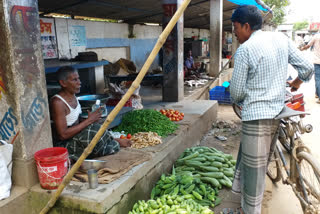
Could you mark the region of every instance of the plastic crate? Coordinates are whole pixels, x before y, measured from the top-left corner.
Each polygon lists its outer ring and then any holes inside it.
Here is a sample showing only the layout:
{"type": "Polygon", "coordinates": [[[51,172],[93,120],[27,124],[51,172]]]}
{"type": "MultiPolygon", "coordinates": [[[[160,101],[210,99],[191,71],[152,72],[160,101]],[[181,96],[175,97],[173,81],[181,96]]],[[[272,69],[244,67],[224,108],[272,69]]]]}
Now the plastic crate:
{"type": "Polygon", "coordinates": [[[215,86],[214,88],[209,91],[210,100],[217,100],[219,104],[231,104],[230,93],[231,92],[226,91],[225,87],[221,86],[215,86]]]}

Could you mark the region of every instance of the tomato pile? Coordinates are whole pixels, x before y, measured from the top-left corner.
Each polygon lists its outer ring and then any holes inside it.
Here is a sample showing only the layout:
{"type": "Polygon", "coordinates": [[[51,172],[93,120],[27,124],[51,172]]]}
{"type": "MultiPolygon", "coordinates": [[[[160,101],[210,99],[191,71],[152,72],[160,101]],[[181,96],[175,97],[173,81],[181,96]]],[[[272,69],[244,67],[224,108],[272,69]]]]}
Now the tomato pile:
{"type": "Polygon", "coordinates": [[[120,139],[131,139],[132,135],[130,133],[128,134],[125,136],[126,135],[122,135],[121,134],[120,139]]]}
{"type": "Polygon", "coordinates": [[[172,121],[178,121],[183,120],[184,116],[184,113],[179,112],[178,110],[168,109],[162,109],[161,108],[160,113],[166,116],[172,121]]]}

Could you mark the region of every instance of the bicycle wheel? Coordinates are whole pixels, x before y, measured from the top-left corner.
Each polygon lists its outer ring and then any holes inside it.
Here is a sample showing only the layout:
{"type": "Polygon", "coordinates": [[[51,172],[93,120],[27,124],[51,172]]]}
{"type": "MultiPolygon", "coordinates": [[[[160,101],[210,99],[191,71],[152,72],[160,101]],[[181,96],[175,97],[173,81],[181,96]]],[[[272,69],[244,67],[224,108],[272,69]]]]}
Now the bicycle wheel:
{"type": "Polygon", "coordinates": [[[306,188],[307,196],[305,196],[302,192],[301,195],[300,195],[310,207],[306,207],[302,206],[304,208],[302,209],[307,209],[311,208],[311,213],[320,213],[320,165],[318,161],[309,153],[305,152],[299,152],[297,155],[298,160],[299,158],[299,163],[301,174],[302,179],[304,187],[306,188]]]}
{"type": "Polygon", "coordinates": [[[267,174],[269,178],[270,178],[273,183],[275,183],[281,180],[281,170],[280,157],[279,152],[277,147],[276,147],[273,154],[272,153],[271,159],[268,165],[267,170],[267,174]]]}

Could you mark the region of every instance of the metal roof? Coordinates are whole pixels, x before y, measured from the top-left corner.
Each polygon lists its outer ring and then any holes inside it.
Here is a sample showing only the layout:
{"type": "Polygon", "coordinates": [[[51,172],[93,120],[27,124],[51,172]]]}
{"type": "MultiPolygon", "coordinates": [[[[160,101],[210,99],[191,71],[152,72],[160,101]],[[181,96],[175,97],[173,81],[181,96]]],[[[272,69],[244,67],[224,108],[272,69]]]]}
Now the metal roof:
{"type": "MultiPolygon", "coordinates": [[[[44,13],[40,15],[52,13],[68,14],[75,16],[83,16],[108,19],[123,20],[123,22],[132,24],[145,23],[162,23],[163,13],[162,4],[162,0],[66,0],[38,0],[39,11],[44,13]]],[[[210,20],[209,16],[210,6],[210,0],[192,0],[189,5],[184,14],[184,28],[194,28],[209,29],[210,20]]],[[[232,14],[232,10],[236,8],[237,5],[226,0],[223,0],[223,27],[225,31],[231,31],[231,23],[230,19],[232,14]]]]}

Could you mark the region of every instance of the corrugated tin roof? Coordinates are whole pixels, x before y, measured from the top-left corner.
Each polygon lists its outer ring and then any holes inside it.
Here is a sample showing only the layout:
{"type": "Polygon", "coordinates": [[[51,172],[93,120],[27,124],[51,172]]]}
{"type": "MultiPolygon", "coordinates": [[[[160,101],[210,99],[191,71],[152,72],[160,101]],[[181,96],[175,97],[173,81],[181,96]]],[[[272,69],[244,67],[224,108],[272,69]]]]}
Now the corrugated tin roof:
{"type": "MultiPolygon", "coordinates": [[[[123,20],[123,22],[134,24],[141,23],[157,23],[161,24],[163,16],[162,1],[160,0],[85,0],[54,0],[56,1],[48,0],[38,0],[39,10],[40,12],[44,12],[45,14],[54,13],[68,14],[76,16],[83,16],[119,20],[123,20]]],[[[210,0],[192,0],[184,14],[184,26],[187,28],[198,28],[209,29],[210,19],[209,20],[210,0]]],[[[226,0],[223,0],[223,28],[227,31],[231,31],[231,23],[230,19],[232,14],[232,10],[238,6],[226,0]]]]}

